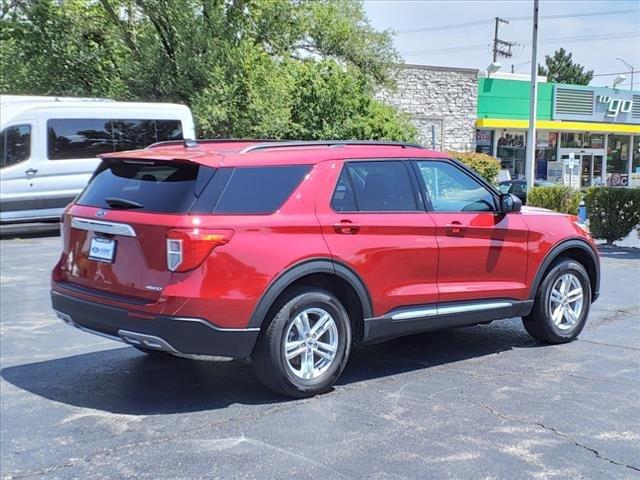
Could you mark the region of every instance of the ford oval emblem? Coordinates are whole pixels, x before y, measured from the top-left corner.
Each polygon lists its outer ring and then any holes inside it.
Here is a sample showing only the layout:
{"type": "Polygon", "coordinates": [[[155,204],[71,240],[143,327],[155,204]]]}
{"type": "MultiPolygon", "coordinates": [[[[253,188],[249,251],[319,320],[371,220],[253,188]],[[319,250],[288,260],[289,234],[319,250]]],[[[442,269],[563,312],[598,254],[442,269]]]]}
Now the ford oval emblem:
{"type": "Polygon", "coordinates": [[[108,213],[104,210],[99,210],[95,212],[95,216],[98,217],[102,217],[106,215],[108,213]]]}

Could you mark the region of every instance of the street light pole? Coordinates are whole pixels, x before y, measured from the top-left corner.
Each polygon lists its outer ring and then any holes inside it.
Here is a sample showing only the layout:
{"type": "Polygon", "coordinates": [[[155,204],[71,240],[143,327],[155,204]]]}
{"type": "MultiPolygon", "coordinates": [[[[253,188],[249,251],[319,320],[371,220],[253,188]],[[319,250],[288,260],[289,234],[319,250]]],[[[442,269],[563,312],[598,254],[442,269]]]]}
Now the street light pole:
{"type": "Polygon", "coordinates": [[[618,57],[616,57],[616,59],[621,61],[622,62],[630,69],[631,77],[631,83],[630,90],[633,90],[634,84],[634,70],[635,72],[633,65],[632,65],[622,58],[618,57]]]}
{"type": "Polygon", "coordinates": [[[537,54],[538,32],[539,0],[534,0],[533,30],[532,37],[532,43],[530,101],[529,124],[527,139],[525,169],[525,174],[528,192],[534,186],[535,178],[535,161],[536,139],[536,116],[537,104],[537,54]]]}

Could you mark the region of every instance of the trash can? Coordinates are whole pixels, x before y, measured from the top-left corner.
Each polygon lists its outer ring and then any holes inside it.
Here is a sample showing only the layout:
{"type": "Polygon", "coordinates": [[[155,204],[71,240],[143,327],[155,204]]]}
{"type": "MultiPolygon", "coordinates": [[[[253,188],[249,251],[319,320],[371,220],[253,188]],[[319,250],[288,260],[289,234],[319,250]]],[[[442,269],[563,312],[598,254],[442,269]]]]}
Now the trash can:
{"type": "Polygon", "coordinates": [[[578,215],[580,221],[585,222],[587,218],[587,214],[586,205],[584,200],[581,200],[579,204],[578,215]]]}

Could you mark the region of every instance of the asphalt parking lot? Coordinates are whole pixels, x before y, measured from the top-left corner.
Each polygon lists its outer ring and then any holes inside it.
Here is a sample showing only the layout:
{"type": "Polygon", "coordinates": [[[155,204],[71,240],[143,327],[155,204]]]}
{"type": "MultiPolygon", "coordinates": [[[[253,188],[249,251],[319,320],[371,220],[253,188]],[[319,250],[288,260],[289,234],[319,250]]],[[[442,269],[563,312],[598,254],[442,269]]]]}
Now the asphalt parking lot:
{"type": "Polygon", "coordinates": [[[0,461],[2,478],[257,478],[366,478],[377,479],[418,478],[640,478],[640,249],[613,249],[603,251],[602,294],[580,339],[568,345],[544,346],[529,338],[517,318],[486,325],[414,336],[356,349],[335,391],[321,397],[294,401],[274,395],[259,384],[250,366],[239,362],[213,363],[171,358],[154,360],[125,345],[77,331],[57,320],[50,310],[48,292],[49,272],[59,252],[60,239],[54,235],[0,240],[1,278],[0,328],[1,366],[0,461]]]}

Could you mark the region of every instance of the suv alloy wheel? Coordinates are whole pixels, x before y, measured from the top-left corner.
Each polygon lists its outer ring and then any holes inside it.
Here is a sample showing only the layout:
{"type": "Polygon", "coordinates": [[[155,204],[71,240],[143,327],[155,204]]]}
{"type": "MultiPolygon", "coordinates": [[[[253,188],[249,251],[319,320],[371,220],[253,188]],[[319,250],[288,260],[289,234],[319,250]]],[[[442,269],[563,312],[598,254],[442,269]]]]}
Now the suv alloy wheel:
{"type": "Polygon", "coordinates": [[[351,342],[351,327],[348,315],[342,304],[332,293],[318,288],[304,287],[290,290],[271,318],[271,322],[259,339],[252,357],[253,366],[258,377],[266,386],[285,395],[297,397],[307,397],[328,391],[344,369],[350,352],[351,342]]]}
{"type": "Polygon", "coordinates": [[[591,287],[587,270],[579,263],[569,258],[560,258],[550,270],[541,283],[536,294],[534,306],[531,314],[523,318],[524,327],[530,335],[539,340],[549,343],[564,343],[575,340],[585,325],[591,303],[591,287]]]}

